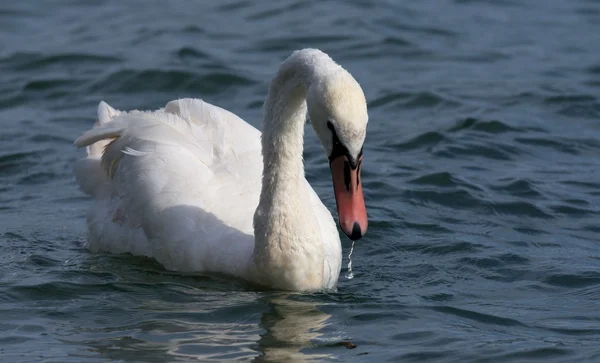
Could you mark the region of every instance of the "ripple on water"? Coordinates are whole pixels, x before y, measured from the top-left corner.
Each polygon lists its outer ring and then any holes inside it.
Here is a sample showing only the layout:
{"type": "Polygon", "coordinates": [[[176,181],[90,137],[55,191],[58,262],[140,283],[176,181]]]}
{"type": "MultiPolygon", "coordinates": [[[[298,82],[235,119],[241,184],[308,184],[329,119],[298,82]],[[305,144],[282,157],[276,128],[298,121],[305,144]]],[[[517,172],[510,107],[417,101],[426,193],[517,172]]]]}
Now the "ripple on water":
{"type": "Polygon", "coordinates": [[[77,90],[82,90],[83,86],[89,82],[89,79],[72,77],[73,78],[44,78],[31,80],[28,80],[23,86],[19,94],[13,97],[2,100],[7,105],[15,105],[24,103],[28,101],[37,100],[55,100],[62,99],[66,97],[72,96],[73,92],[77,90]]]}
{"type": "Polygon", "coordinates": [[[370,40],[366,41],[355,40],[340,50],[340,54],[348,59],[357,61],[375,58],[381,56],[381,47],[384,46],[387,48],[386,52],[388,57],[401,57],[406,60],[411,59],[426,59],[435,56],[431,51],[424,49],[404,38],[397,36],[385,37],[377,41],[370,40]]]}
{"type": "Polygon", "coordinates": [[[525,360],[532,360],[549,359],[554,358],[563,359],[567,356],[571,355],[575,352],[573,350],[565,348],[551,347],[543,347],[541,348],[521,348],[520,351],[497,355],[493,357],[491,361],[515,361],[517,362],[525,360]]]}
{"type": "Polygon", "coordinates": [[[514,253],[503,253],[495,256],[487,257],[469,257],[461,258],[460,263],[472,265],[476,267],[487,269],[515,265],[525,265],[531,262],[528,258],[518,255],[514,253]]]}
{"type": "Polygon", "coordinates": [[[566,180],[564,181],[560,181],[560,183],[576,187],[583,188],[587,190],[598,191],[600,191],[600,182],[593,182],[577,180],[566,180]]]}
{"type": "Polygon", "coordinates": [[[545,212],[539,207],[532,203],[524,201],[513,201],[511,202],[495,202],[489,204],[489,208],[496,213],[501,214],[519,216],[523,216],[535,218],[551,219],[553,216],[545,212]]]}
{"type": "Polygon", "coordinates": [[[516,142],[527,145],[532,145],[537,147],[541,147],[550,148],[557,151],[569,154],[576,155],[580,153],[576,146],[571,143],[566,142],[562,141],[545,138],[525,138],[519,137],[514,139],[516,142]]]}
{"type": "Polygon", "coordinates": [[[492,120],[488,121],[482,120],[475,118],[469,117],[462,120],[457,121],[454,126],[449,129],[450,132],[456,132],[464,130],[470,130],[479,131],[492,134],[498,134],[510,132],[523,132],[527,129],[516,127],[510,126],[509,124],[498,120],[492,120]]]}
{"type": "Polygon", "coordinates": [[[507,253],[493,256],[479,257],[472,255],[472,257],[461,257],[456,262],[461,266],[461,270],[468,266],[472,267],[472,271],[476,274],[487,280],[504,282],[508,283],[522,280],[530,267],[532,261],[526,257],[513,253],[507,253]]]}
{"type": "Polygon", "coordinates": [[[276,17],[288,11],[294,10],[294,8],[302,7],[304,5],[292,1],[289,5],[285,5],[274,9],[266,9],[262,8],[257,11],[251,13],[246,16],[246,19],[256,21],[260,20],[265,21],[270,18],[276,17]]]}
{"type": "MultiPolygon", "coordinates": [[[[591,75],[596,75],[600,76],[600,63],[592,65],[587,68],[588,73],[593,74],[591,75]]],[[[600,14],[600,11],[599,12],[600,14]]]]}
{"type": "Polygon", "coordinates": [[[207,53],[192,47],[182,47],[175,52],[177,58],[184,62],[188,60],[200,61],[209,60],[213,60],[211,56],[207,53]]]}
{"type": "Polygon", "coordinates": [[[385,18],[377,23],[383,26],[387,27],[391,30],[409,33],[420,34],[437,37],[444,38],[456,38],[459,34],[450,28],[446,28],[433,26],[418,25],[407,22],[400,21],[396,21],[396,19],[385,18]]]}
{"type": "Polygon", "coordinates": [[[489,188],[496,191],[518,197],[533,198],[541,197],[544,195],[534,186],[534,182],[527,180],[520,179],[512,181],[502,184],[490,185],[489,188]]]}
{"type": "Polygon", "coordinates": [[[437,243],[433,242],[424,244],[425,243],[416,243],[403,245],[402,249],[407,251],[418,252],[431,255],[441,255],[460,254],[465,253],[470,254],[479,252],[483,249],[483,245],[463,241],[459,242],[453,242],[443,241],[445,242],[437,243]]]}
{"type": "Polygon", "coordinates": [[[216,7],[216,10],[221,11],[226,13],[230,13],[230,12],[242,9],[247,8],[253,5],[254,4],[250,1],[245,1],[241,0],[243,1],[235,1],[228,3],[223,4],[216,7]]]}
{"type": "Polygon", "coordinates": [[[418,204],[429,203],[434,203],[443,206],[461,209],[484,207],[486,204],[466,190],[437,191],[439,190],[404,190],[403,195],[409,202],[418,204]]]}
{"type": "Polygon", "coordinates": [[[548,318],[543,320],[539,325],[541,328],[552,332],[584,338],[588,336],[591,337],[600,334],[600,329],[598,328],[599,318],[593,318],[585,316],[577,315],[576,316],[572,316],[557,318],[548,318]]]}
{"type": "Polygon", "coordinates": [[[222,61],[214,57],[207,52],[204,52],[194,47],[181,47],[173,53],[173,57],[177,58],[179,62],[173,62],[178,66],[185,65],[191,68],[199,69],[206,73],[214,73],[218,74],[222,73],[226,74],[235,73],[222,61]]]}
{"type": "Polygon", "coordinates": [[[0,155],[0,175],[13,175],[19,172],[28,170],[33,166],[39,163],[39,159],[47,152],[44,150],[40,150],[36,151],[17,152],[0,155]]]}
{"type": "Polygon", "coordinates": [[[446,314],[455,316],[481,323],[503,326],[518,327],[522,327],[527,325],[517,320],[509,318],[474,311],[462,308],[458,308],[450,306],[432,306],[434,307],[429,307],[429,309],[446,314]]]}
{"type": "MultiPolygon", "coordinates": [[[[454,232],[453,231],[436,223],[415,223],[407,221],[402,222],[406,228],[412,229],[423,232],[451,233],[454,232]]],[[[396,224],[387,223],[387,225],[382,225],[382,227],[392,227],[396,224]]]]}
{"type": "Polygon", "coordinates": [[[416,93],[400,92],[386,92],[385,95],[370,101],[368,106],[371,109],[383,108],[387,110],[395,110],[421,108],[427,108],[440,106],[451,107],[455,107],[459,105],[459,103],[448,99],[438,94],[431,92],[420,92],[416,93]]]}
{"type": "Polygon", "coordinates": [[[19,180],[18,185],[35,185],[44,184],[57,179],[57,174],[50,172],[35,172],[24,177],[19,180]]]}
{"type": "Polygon", "coordinates": [[[584,94],[580,94],[576,95],[563,95],[544,98],[544,102],[549,105],[558,108],[557,113],[570,117],[576,116],[586,118],[596,118],[600,116],[600,103],[595,96],[584,94]]]}
{"type": "Polygon", "coordinates": [[[487,140],[486,142],[467,142],[463,141],[459,144],[454,144],[440,145],[433,153],[434,155],[452,159],[466,159],[464,158],[475,159],[481,158],[502,161],[513,161],[522,153],[519,149],[487,140]]]}
{"type": "Polygon", "coordinates": [[[544,282],[550,285],[556,286],[567,287],[575,287],[579,288],[584,287],[596,286],[600,285],[600,273],[593,271],[589,271],[585,272],[582,272],[575,275],[573,274],[555,274],[548,277],[544,279],[544,282]]]}
{"type": "Polygon", "coordinates": [[[319,47],[326,48],[329,46],[349,41],[353,39],[351,36],[345,35],[333,35],[329,36],[317,35],[315,36],[295,36],[279,37],[271,39],[265,39],[252,44],[252,49],[255,50],[257,49],[264,52],[280,52],[288,50],[291,44],[294,44],[297,49],[308,47],[319,47]]]}
{"type": "Polygon", "coordinates": [[[592,215],[596,215],[600,213],[596,210],[588,209],[562,204],[563,205],[553,205],[549,207],[553,212],[559,214],[568,215],[571,217],[584,217],[592,215]]]}
{"type": "Polygon", "coordinates": [[[148,91],[148,85],[151,84],[153,92],[189,92],[195,94],[202,94],[207,95],[217,93],[233,87],[241,87],[256,84],[253,80],[230,71],[216,72],[212,72],[204,75],[190,71],[180,70],[166,70],[151,69],[142,71],[134,70],[120,70],[112,73],[91,86],[91,90],[96,91],[101,90],[115,92],[143,92],[148,91]]]}
{"type": "Polygon", "coordinates": [[[425,185],[443,187],[451,188],[454,187],[463,187],[475,190],[481,191],[481,188],[473,184],[471,184],[458,178],[453,176],[450,172],[437,172],[421,176],[415,179],[409,181],[409,183],[421,185],[425,185]]]}
{"type": "Polygon", "coordinates": [[[88,67],[92,64],[97,64],[106,67],[108,64],[119,63],[124,60],[118,57],[100,54],[82,53],[68,53],[54,54],[30,53],[17,52],[4,58],[0,59],[0,66],[15,71],[27,71],[31,70],[38,71],[45,68],[55,67],[76,67],[84,64],[88,67]]]}
{"type": "Polygon", "coordinates": [[[418,149],[429,148],[434,146],[445,140],[444,135],[438,132],[430,131],[424,133],[410,139],[406,141],[400,143],[387,141],[392,148],[399,151],[405,151],[418,149]]]}
{"type": "Polygon", "coordinates": [[[60,265],[61,261],[52,258],[48,256],[37,254],[39,255],[31,255],[28,259],[30,263],[38,267],[47,268],[55,267],[59,265],[60,265]]]}
{"type": "Polygon", "coordinates": [[[67,144],[71,145],[73,142],[72,138],[64,135],[48,134],[40,132],[40,133],[34,135],[29,137],[27,140],[37,144],[67,144]]]}

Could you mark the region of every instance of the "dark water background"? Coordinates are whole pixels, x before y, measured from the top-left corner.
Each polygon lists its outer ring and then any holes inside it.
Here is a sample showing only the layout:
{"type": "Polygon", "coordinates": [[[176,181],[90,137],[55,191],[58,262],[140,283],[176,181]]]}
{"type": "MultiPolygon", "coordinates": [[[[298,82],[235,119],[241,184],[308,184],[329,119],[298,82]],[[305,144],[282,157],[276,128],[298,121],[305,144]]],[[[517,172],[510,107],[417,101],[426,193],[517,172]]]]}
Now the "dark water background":
{"type": "MultiPolygon", "coordinates": [[[[261,360],[277,361],[410,362],[600,362],[600,2],[595,0],[283,1],[177,1],[25,0],[0,3],[0,361],[9,362],[141,362],[261,360]],[[354,248],[354,280],[341,277],[337,293],[302,295],[248,291],[238,283],[168,272],[144,257],[92,255],[82,247],[86,239],[85,213],[93,201],[77,190],[71,171],[72,162],[84,153],[73,148],[71,141],[92,125],[99,100],[123,109],[158,107],[177,97],[200,97],[233,111],[258,126],[267,86],[280,61],[301,47],[320,47],[351,71],[365,89],[371,107],[363,176],[370,220],[369,234],[354,248]],[[350,340],[355,350],[338,344],[350,340]]],[[[306,154],[307,176],[332,211],[334,203],[325,157],[309,127],[306,154]]]]}

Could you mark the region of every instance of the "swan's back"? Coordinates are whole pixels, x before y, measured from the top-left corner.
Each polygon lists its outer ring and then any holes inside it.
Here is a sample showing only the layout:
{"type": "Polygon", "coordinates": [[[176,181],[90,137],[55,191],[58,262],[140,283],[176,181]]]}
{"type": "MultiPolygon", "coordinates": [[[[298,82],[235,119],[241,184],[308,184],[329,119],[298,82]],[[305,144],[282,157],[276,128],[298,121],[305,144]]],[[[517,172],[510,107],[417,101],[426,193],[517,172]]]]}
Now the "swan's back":
{"type": "Polygon", "coordinates": [[[171,102],[163,109],[152,112],[118,112],[102,102],[99,107],[98,120],[93,129],[87,132],[76,141],[77,146],[88,146],[88,157],[78,161],[75,166],[76,177],[85,192],[95,196],[97,205],[88,214],[89,235],[87,244],[91,250],[118,253],[126,252],[155,258],[167,268],[173,270],[235,273],[245,267],[253,249],[254,241],[251,217],[258,203],[262,165],[260,150],[260,132],[229,111],[196,99],[183,99],[171,102]]]}

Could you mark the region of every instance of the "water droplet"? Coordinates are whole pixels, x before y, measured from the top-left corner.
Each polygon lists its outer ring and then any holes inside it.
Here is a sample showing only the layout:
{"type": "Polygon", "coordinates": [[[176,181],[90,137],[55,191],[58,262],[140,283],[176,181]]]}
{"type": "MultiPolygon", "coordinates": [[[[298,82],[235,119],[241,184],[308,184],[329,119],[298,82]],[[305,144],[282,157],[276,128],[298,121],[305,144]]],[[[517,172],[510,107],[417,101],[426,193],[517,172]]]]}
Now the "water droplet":
{"type": "Polygon", "coordinates": [[[354,278],[354,275],[352,269],[352,257],[354,245],[354,241],[353,240],[352,244],[348,257],[349,261],[347,266],[348,270],[345,276],[349,280],[354,278]]]}

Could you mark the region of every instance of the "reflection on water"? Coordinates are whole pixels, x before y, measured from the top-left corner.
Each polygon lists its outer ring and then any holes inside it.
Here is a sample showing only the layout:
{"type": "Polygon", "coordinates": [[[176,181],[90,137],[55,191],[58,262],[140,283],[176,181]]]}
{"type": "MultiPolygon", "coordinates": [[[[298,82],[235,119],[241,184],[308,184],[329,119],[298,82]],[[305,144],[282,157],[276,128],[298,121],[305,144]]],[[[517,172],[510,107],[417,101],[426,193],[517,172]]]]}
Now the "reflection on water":
{"type": "Polygon", "coordinates": [[[269,311],[264,313],[261,318],[260,325],[265,330],[258,342],[258,350],[264,354],[256,361],[281,362],[306,362],[331,357],[330,355],[317,353],[311,354],[301,351],[305,348],[313,347],[314,340],[321,336],[320,330],[325,326],[330,315],[318,309],[315,303],[296,300],[287,295],[281,295],[268,298],[269,311]]]}
{"type": "MultiPolygon", "coordinates": [[[[331,315],[318,308],[319,301],[312,296],[290,293],[244,291],[241,285],[237,286],[239,291],[230,291],[235,285],[228,281],[198,276],[182,276],[163,270],[160,266],[135,257],[109,257],[113,271],[120,275],[116,281],[105,285],[104,290],[122,293],[126,292],[121,299],[113,300],[110,293],[103,299],[83,300],[76,304],[64,306],[61,312],[58,308],[54,318],[66,317],[59,327],[62,343],[76,349],[69,355],[85,360],[101,357],[114,361],[168,362],[173,361],[212,361],[253,360],[259,362],[306,362],[327,360],[335,357],[331,354],[345,351],[344,347],[327,344],[338,337],[326,337],[322,331],[331,315]],[[122,274],[118,267],[125,264],[140,263],[138,272],[122,274]],[[72,320],[67,316],[78,317],[72,320]]],[[[46,288],[63,291],[66,295],[80,286],[54,285],[46,288]]],[[[105,274],[102,262],[97,273],[105,274]]]]}

